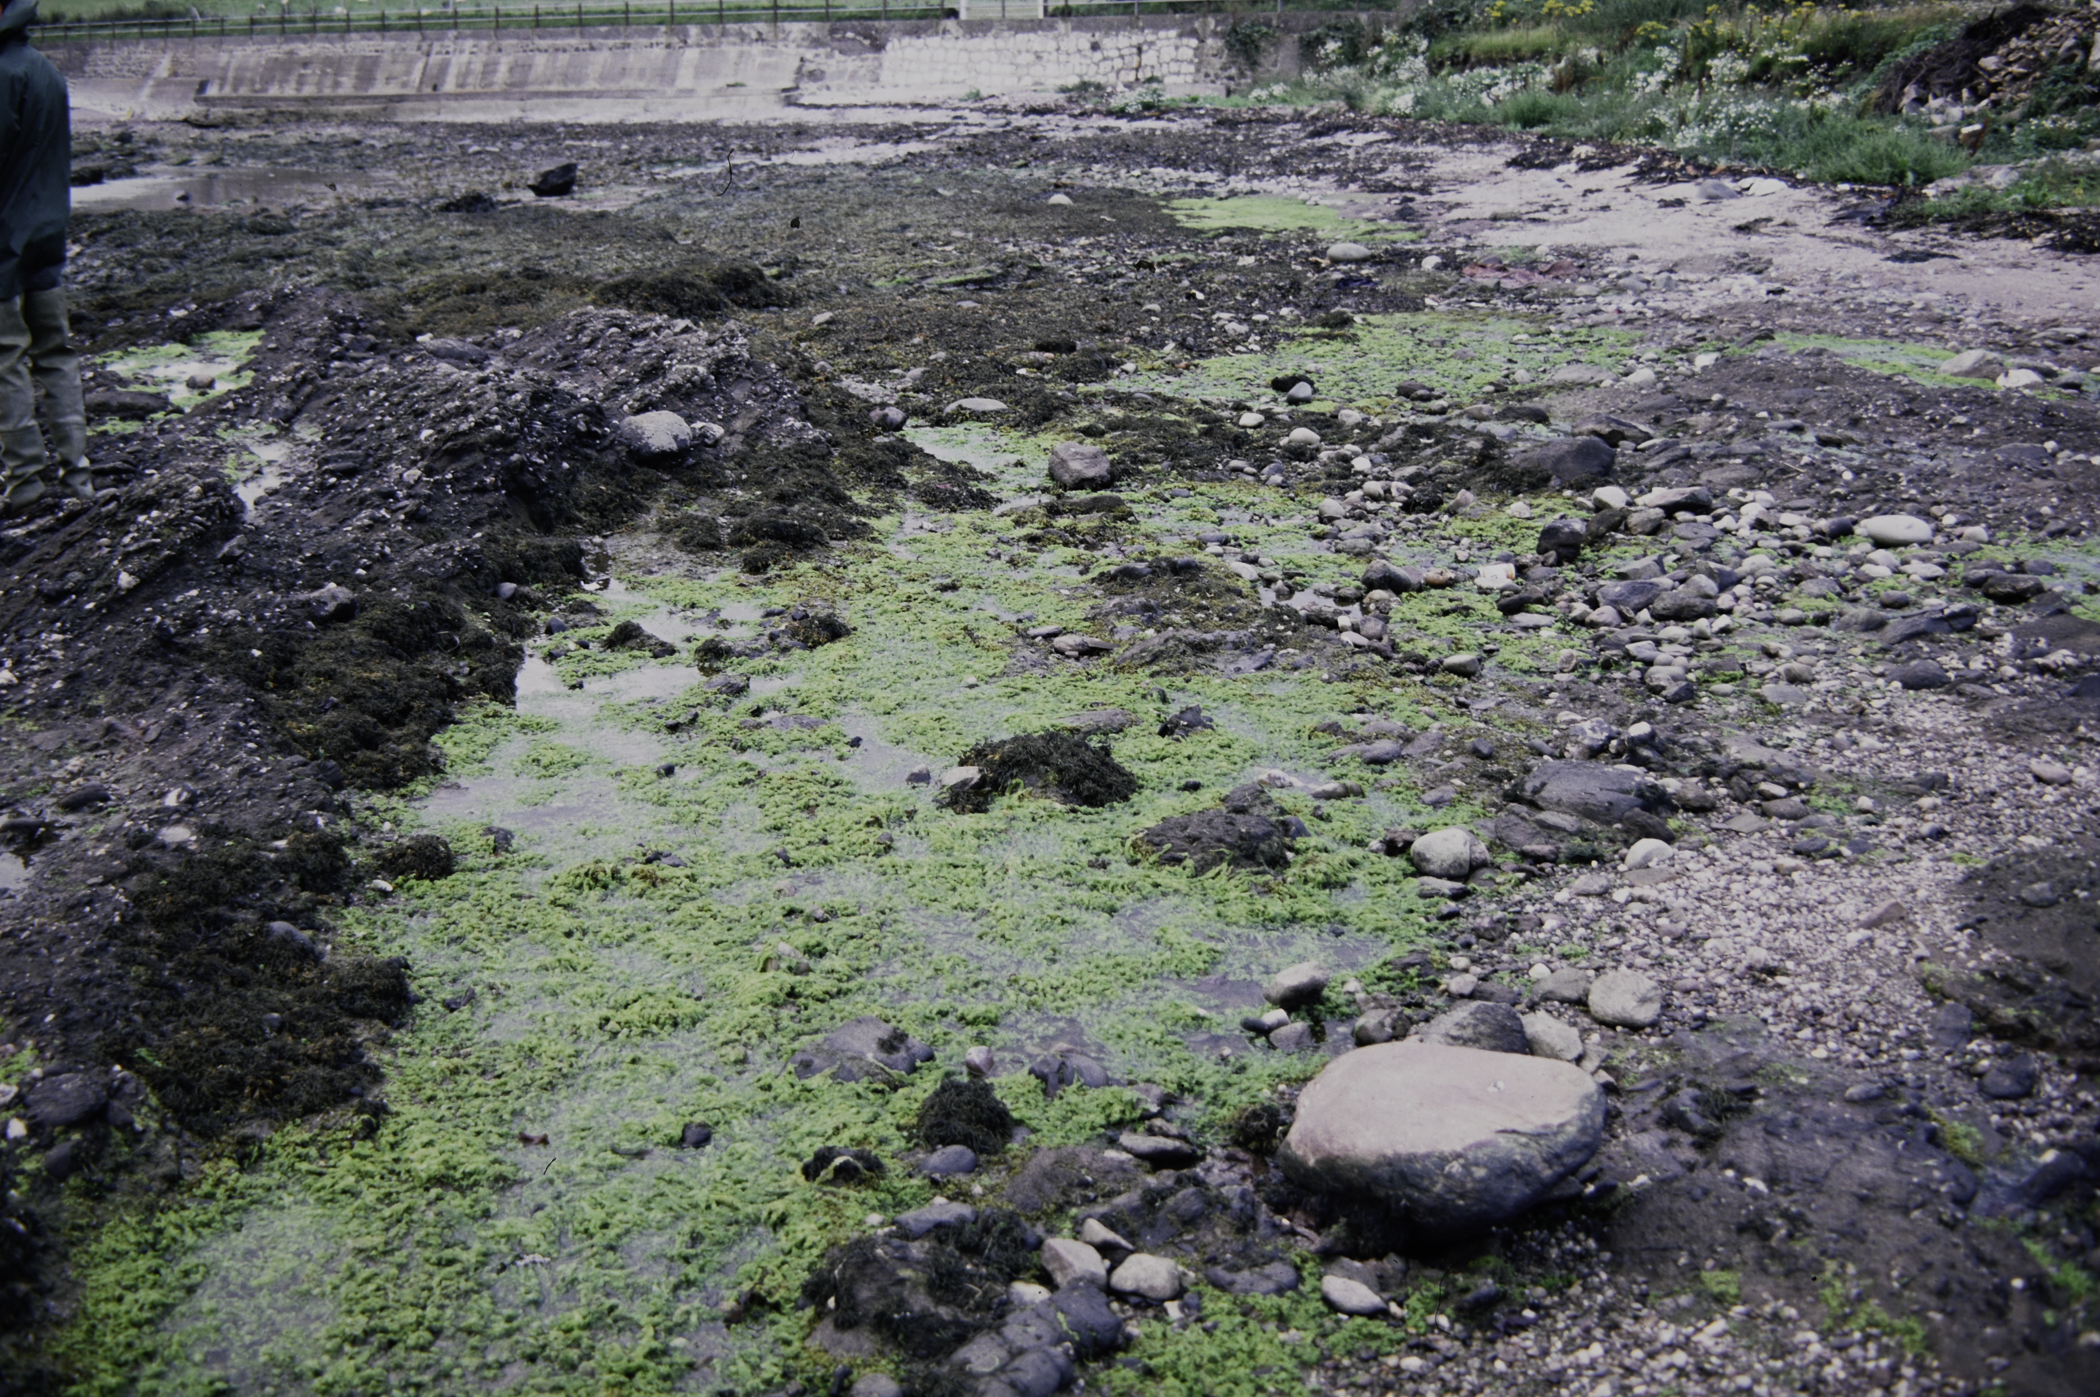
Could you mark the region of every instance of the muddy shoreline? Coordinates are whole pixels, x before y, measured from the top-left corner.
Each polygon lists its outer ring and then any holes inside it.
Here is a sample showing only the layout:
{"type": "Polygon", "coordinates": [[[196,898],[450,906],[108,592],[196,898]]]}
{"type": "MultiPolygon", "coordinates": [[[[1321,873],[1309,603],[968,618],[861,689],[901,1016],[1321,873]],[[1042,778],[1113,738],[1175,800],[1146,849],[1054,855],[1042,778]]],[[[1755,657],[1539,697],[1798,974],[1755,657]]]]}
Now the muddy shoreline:
{"type": "MultiPolygon", "coordinates": [[[[1120,1293],[1078,1372],[1103,1387],[1526,1390],[2083,1391],[2097,1372],[2089,863],[2094,478],[2100,361],[2086,261],[2024,243],[1875,230],[1830,194],[1604,152],[1341,115],[1114,117],[1065,110],[920,114],[858,129],[146,125],[93,138],[156,184],[76,216],[75,307],[97,361],[99,497],[0,531],[8,845],[27,870],[0,908],[10,1259],[5,1367],[20,1390],[355,1390],[357,1383],[790,1392],[892,1370],[915,1392],[964,1380],[895,1340],[923,1319],[960,1345],[1022,1310],[894,1289],[896,1229],[940,1189],[1044,1232],[1094,1219],[1203,1280],[1169,1303],[1120,1293]],[[1417,1027],[1472,1001],[1567,1017],[1610,1085],[1608,1142],[1587,1173],[1521,1221],[1458,1247],[1390,1235],[1287,1182],[1270,1156],[1300,1085],[1370,1017],[1417,1027]],[[916,1103],[981,1044],[1026,1135],[951,1185],[925,1179],[916,1103]],[[984,742],[1064,725],[1128,764],[971,800],[932,794],[984,742]],[[1136,836],[1223,807],[1278,833],[1198,880],[1136,836]],[[1542,993],[1550,972],[1624,966],[1665,994],[1650,1026],[1613,1027],[1542,993]],[[1534,778],[1563,760],[1645,774],[1644,819],[1559,815],[1534,778]],[[1316,956],[1334,965],[1297,1050],[1242,1026],[1272,973],[1316,956]],[[225,1277],[309,1250],[332,1259],[250,1332],[225,1277]],[[1448,823],[1487,835],[1493,861],[1432,897],[1405,850],[1448,823]],[[928,1044],[929,1064],[841,1071],[840,1027],[873,1015],[928,1044]],[[1667,502],[1641,521],[1534,453],[1610,437],[1611,484],[1667,502]],[[867,1323],[814,1325],[806,1281],[855,1247],[867,1323]],[[1649,577],[1683,593],[1683,617],[1587,619],[1649,577]],[[1060,490],[1044,475],[1053,443],[1100,448],[1113,478],[1060,490]],[[888,1160],[879,1182],[797,1173],[819,1143],[888,1160]],[[1341,1320],[1319,1301],[1322,1272],[1387,1298],[1388,1318],[1341,1320]],[[1943,372],[1967,348],[2035,368],[2026,389],[1943,372]],[[1927,537],[1873,562],[1858,520],[1919,518],[1927,537]],[[209,167],[287,173],[157,206],[209,167]],[[521,184],[573,158],[578,194],[535,201],[521,184]],[[1596,530],[1556,558],[1539,529],[1566,514],[1596,530]],[[697,426],[662,445],[629,424],[654,412],[697,426]],[[1628,850],[1654,836],[1678,851],[1645,875],[1628,850]],[[398,1299],[334,1278],[390,1267],[398,1299]]],[[[938,1259],[1000,1286],[1042,1278],[989,1221],[938,1259]]]]}

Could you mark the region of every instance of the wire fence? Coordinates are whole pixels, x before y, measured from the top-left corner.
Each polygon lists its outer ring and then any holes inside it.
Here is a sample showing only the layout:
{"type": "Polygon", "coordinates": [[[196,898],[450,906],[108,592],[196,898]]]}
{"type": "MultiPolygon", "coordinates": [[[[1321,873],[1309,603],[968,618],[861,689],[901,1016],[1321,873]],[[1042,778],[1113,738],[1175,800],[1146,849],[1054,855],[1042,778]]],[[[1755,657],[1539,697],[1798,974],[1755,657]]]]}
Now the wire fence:
{"type": "Polygon", "coordinates": [[[1268,13],[1269,5],[1221,4],[1213,0],[1078,0],[1077,4],[1042,0],[953,0],[948,4],[915,5],[885,0],[847,4],[840,0],[796,0],[730,4],[727,0],[653,0],[644,4],[597,5],[547,3],[519,6],[377,9],[323,14],[317,6],[301,14],[285,6],[277,15],[215,16],[192,14],[182,18],[115,18],[38,24],[33,33],[40,44],[104,41],[282,39],[356,35],[435,34],[473,30],[508,31],[711,25],[913,20],[1009,20],[1156,14],[1268,13]]]}

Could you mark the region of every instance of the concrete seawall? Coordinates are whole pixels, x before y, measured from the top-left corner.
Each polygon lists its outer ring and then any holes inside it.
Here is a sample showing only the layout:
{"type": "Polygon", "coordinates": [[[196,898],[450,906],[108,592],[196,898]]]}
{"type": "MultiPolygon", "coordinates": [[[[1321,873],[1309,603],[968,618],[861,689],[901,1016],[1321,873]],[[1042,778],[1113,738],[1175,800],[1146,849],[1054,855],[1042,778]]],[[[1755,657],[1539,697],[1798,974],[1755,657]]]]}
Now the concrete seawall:
{"type": "MultiPolygon", "coordinates": [[[[1157,16],[1144,18],[750,25],[250,37],[184,37],[52,45],[46,50],[70,80],[77,110],[87,119],[168,118],[206,109],[247,108],[423,119],[699,120],[763,116],[796,108],[846,107],[1053,91],[1086,82],[1114,90],[1155,82],[1168,92],[1220,91],[1254,82],[1227,44],[1228,17],[1157,16]]],[[[1299,66],[1295,33],[1342,17],[1332,14],[1262,16],[1276,30],[1259,65],[1262,79],[1293,75],[1299,66]]]]}

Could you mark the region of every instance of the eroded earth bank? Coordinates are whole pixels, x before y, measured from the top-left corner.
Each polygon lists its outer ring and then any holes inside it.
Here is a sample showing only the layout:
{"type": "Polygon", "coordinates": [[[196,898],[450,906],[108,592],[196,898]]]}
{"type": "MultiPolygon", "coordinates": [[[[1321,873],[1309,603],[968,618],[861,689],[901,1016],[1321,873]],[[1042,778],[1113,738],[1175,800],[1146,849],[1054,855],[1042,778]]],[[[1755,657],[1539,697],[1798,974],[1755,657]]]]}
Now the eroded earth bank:
{"type": "Polygon", "coordinates": [[[2100,340],[2088,261],[2042,246],[1879,231],[1877,200],[1607,151],[1330,114],[1214,110],[1157,117],[975,107],[805,128],[471,128],[242,122],[86,132],[73,273],[105,492],[1,530],[5,1275],[8,1380],[21,1392],[1136,1393],[2090,1393],[2100,1386],[2095,865],[2100,340]],[[575,190],[536,199],[527,183],[572,161],[575,190]]]}

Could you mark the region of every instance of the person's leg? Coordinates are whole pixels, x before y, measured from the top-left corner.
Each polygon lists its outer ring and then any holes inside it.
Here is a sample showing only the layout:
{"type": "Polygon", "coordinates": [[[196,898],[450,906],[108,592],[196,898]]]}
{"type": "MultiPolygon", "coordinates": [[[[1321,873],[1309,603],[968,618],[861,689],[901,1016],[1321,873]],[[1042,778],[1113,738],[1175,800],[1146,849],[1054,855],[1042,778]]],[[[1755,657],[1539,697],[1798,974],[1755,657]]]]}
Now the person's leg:
{"type": "Polygon", "coordinates": [[[29,505],[44,494],[45,447],[35,419],[35,386],[28,357],[32,339],[20,298],[0,299],[0,492],[5,492],[0,502],[9,512],[29,505]]]}
{"type": "Polygon", "coordinates": [[[80,370],[80,354],[71,340],[64,295],[54,267],[48,274],[30,278],[23,302],[23,318],[33,335],[28,352],[33,377],[43,389],[48,402],[52,440],[62,487],[78,498],[92,497],[93,489],[86,459],[86,424],[80,370]]]}

